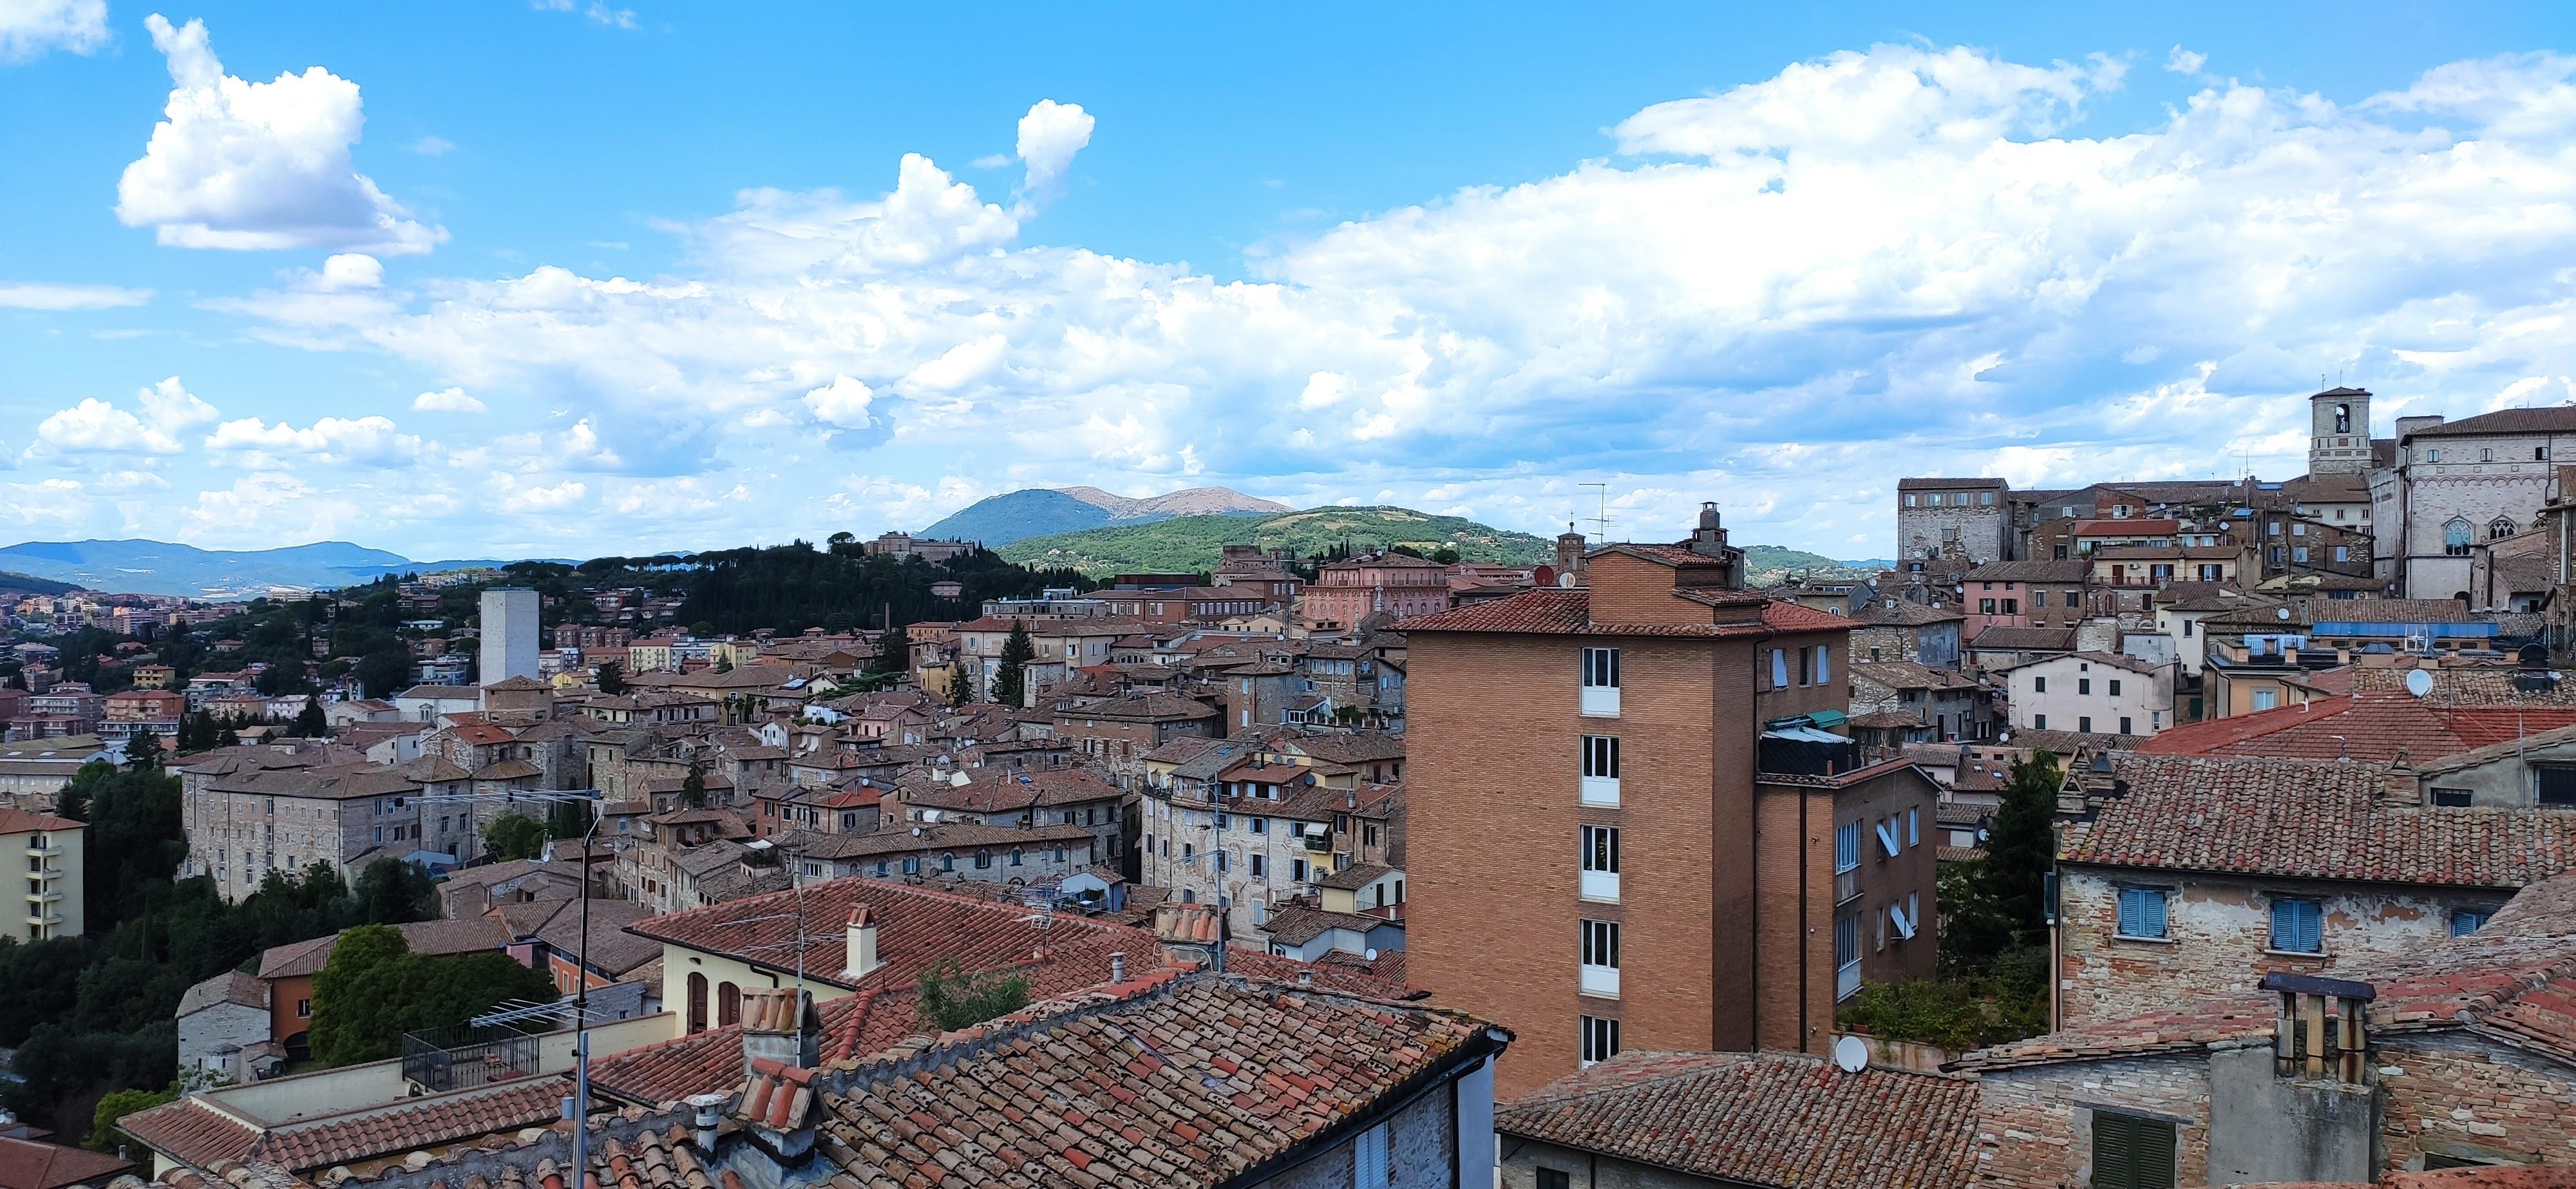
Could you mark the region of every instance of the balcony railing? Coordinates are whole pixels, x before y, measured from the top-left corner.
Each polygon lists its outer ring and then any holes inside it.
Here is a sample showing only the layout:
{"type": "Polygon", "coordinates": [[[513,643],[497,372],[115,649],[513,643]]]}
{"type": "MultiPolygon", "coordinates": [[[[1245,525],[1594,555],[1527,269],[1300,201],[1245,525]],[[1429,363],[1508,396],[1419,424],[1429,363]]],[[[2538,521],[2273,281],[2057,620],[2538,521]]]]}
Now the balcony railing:
{"type": "Polygon", "coordinates": [[[1835,901],[1837,905],[1849,902],[1860,894],[1857,875],[1859,869],[1855,868],[1837,871],[1834,877],[1835,901]]]}
{"type": "Polygon", "coordinates": [[[1861,965],[1856,960],[1837,968],[1836,996],[1838,1001],[1850,997],[1859,989],[1861,978],[1861,965]]]}
{"type": "Polygon", "coordinates": [[[534,1076],[540,1071],[539,1037],[506,1026],[464,1026],[402,1036],[402,1066],[404,1078],[432,1092],[445,1092],[534,1076]]]}
{"type": "Polygon", "coordinates": [[[1619,873],[1586,870],[1580,873],[1579,892],[1581,899],[1616,903],[1620,899],[1619,873]]]}
{"type": "Polygon", "coordinates": [[[1581,804],[1587,806],[1617,808],[1621,802],[1619,777],[1583,776],[1581,780],[1579,796],[1581,804]]]}
{"type": "Polygon", "coordinates": [[[1583,686],[1580,693],[1579,714],[1588,717],[1619,717],[1621,710],[1621,689],[1616,686],[1583,686]]]}
{"type": "Polygon", "coordinates": [[[1620,993],[1620,972],[1618,968],[1585,964],[1580,967],[1580,992],[1585,995],[1608,998],[1617,998],[1620,993]]]}
{"type": "Polygon", "coordinates": [[[1333,838],[1329,832],[1311,831],[1302,837],[1305,848],[1312,852],[1328,852],[1332,850],[1333,838]]]}

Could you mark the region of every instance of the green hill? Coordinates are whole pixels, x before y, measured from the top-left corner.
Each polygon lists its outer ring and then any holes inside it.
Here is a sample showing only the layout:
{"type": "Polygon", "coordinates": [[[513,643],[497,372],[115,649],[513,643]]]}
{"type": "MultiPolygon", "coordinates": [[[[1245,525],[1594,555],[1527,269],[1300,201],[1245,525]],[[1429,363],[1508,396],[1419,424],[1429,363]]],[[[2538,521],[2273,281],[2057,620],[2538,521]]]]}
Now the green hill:
{"type": "Polygon", "coordinates": [[[1795,572],[1806,572],[1819,579],[1857,579],[1871,577],[1891,564],[1873,560],[1843,561],[1805,551],[1776,546],[1752,545],[1745,548],[1747,579],[1751,585],[1766,586],[1785,581],[1795,572]]]}
{"type": "Polygon", "coordinates": [[[1355,550],[1402,544],[1428,554],[1444,546],[1456,548],[1462,560],[1530,564],[1552,560],[1554,543],[1534,535],[1498,529],[1459,517],[1433,515],[1398,507],[1373,507],[1325,507],[1260,518],[1231,515],[1184,516],[1146,524],[1095,529],[1022,539],[998,550],[1004,559],[1025,564],[1072,567],[1099,577],[1121,572],[1199,572],[1215,567],[1225,544],[1252,544],[1267,548],[1286,547],[1302,558],[1347,543],[1355,550]]]}

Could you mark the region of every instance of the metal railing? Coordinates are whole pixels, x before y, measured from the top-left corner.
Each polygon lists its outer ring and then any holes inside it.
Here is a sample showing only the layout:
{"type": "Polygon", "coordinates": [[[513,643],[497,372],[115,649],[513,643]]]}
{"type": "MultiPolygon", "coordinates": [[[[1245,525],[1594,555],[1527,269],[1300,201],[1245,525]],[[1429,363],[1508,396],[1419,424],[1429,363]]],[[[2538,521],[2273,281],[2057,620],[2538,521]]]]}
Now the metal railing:
{"type": "Polygon", "coordinates": [[[466,1025],[423,1033],[405,1033],[402,1038],[402,1071],[405,1078],[433,1093],[467,1089],[536,1075],[540,1071],[539,1036],[504,1025],[466,1025]]]}

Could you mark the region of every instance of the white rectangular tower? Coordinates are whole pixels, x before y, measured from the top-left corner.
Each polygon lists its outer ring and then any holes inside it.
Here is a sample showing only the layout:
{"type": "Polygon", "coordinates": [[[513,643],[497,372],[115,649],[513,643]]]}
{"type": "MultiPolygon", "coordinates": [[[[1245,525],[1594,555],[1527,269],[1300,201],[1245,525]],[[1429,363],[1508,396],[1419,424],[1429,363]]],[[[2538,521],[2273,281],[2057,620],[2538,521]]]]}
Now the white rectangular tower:
{"type": "Polygon", "coordinates": [[[529,588],[491,588],[482,593],[480,608],[480,684],[489,685],[514,677],[538,678],[540,594],[529,588]]]}

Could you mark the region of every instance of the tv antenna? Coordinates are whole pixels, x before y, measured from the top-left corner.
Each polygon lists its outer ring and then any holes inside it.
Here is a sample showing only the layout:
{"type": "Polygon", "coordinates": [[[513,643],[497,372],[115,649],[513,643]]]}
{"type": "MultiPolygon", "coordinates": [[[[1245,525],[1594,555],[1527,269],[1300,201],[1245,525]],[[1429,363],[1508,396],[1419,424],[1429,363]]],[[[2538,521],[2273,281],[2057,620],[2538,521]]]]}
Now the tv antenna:
{"type": "Polygon", "coordinates": [[[1608,545],[1607,529],[1612,522],[1607,513],[1607,482],[1586,482],[1578,485],[1598,489],[1599,502],[1597,515],[1592,520],[1596,527],[1595,536],[1600,544],[1608,545]]]}

